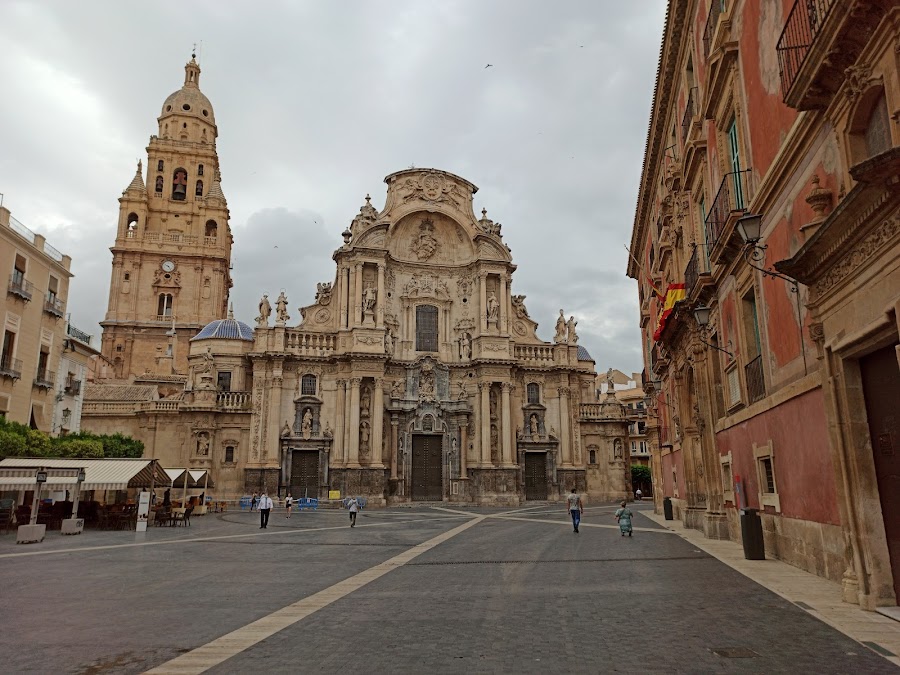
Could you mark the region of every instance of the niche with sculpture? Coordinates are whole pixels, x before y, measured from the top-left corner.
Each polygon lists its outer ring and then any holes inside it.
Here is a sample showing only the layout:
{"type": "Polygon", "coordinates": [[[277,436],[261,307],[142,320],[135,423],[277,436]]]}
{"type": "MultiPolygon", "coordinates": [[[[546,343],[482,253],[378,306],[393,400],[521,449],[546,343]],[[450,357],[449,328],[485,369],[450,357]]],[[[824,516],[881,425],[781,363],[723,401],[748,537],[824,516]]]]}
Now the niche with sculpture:
{"type": "Polygon", "coordinates": [[[322,403],[317,397],[309,395],[302,395],[294,400],[295,416],[292,432],[293,436],[305,439],[321,437],[321,423],[320,419],[322,403]]]}

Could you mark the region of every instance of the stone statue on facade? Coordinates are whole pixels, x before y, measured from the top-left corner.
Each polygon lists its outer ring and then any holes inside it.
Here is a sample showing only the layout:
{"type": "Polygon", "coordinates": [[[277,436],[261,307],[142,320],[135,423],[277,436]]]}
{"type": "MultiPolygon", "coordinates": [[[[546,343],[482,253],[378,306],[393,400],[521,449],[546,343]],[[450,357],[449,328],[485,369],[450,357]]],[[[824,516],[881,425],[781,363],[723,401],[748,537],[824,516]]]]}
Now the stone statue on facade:
{"type": "Polygon", "coordinates": [[[391,331],[389,329],[385,331],[384,340],[384,345],[385,353],[389,355],[389,356],[393,356],[395,347],[394,337],[391,331]]]}
{"type": "Polygon", "coordinates": [[[524,304],[526,297],[525,295],[511,295],[511,304],[516,313],[519,318],[530,318],[527,310],[524,304]]]}
{"type": "Polygon", "coordinates": [[[361,454],[368,457],[369,451],[370,434],[369,423],[368,422],[362,422],[359,429],[360,439],[359,445],[361,454]]]}
{"type": "Polygon", "coordinates": [[[459,391],[457,399],[461,401],[468,399],[468,394],[466,386],[464,381],[459,381],[459,391]]]}
{"type": "Polygon", "coordinates": [[[304,413],[302,419],[302,424],[301,428],[304,438],[309,438],[311,434],[312,430],[312,422],[313,416],[309,408],[307,408],[304,413]]]}
{"type": "Polygon", "coordinates": [[[396,380],[392,386],[391,393],[391,397],[401,399],[405,396],[405,380],[396,380]]]}
{"type": "Polygon", "coordinates": [[[562,344],[566,343],[566,332],[567,326],[564,314],[564,310],[560,309],[560,314],[556,321],[554,341],[557,344],[562,344]]]}
{"type": "Polygon", "coordinates": [[[279,296],[276,301],[276,322],[282,324],[288,321],[290,317],[287,312],[288,304],[288,300],[284,291],[281,291],[279,296]]]}
{"type": "Polygon", "coordinates": [[[538,418],[536,414],[531,414],[529,422],[531,434],[534,437],[539,435],[539,422],[538,418]]]}
{"type": "Polygon", "coordinates": [[[613,392],[615,387],[613,369],[611,366],[607,371],[606,375],[607,393],[613,392]]]}
{"type": "Polygon", "coordinates": [[[317,290],[315,298],[316,303],[323,306],[329,305],[332,297],[332,282],[323,282],[321,283],[317,283],[317,290]]]}
{"type": "Polygon", "coordinates": [[[361,396],[360,403],[361,416],[368,417],[370,413],[371,402],[371,398],[368,387],[364,388],[361,396]]]}
{"type": "Polygon", "coordinates": [[[487,300],[487,318],[488,324],[494,323],[495,325],[498,321],[499,311],[499,302],[497,299],[496,295],[492,290],[487,300]]]}
{"type": "Polygon", "coordinates": [[[461,359],[471,359],[472,353],[472,343],[471,336],[466,331],[460,334],[459,343],[459,355],[461,359]]]}
{"type": "Polygon", "coordinates": [[[208,436],[204,434],[200,434],[198,441],[198,445],[197,452],[198,456],[208,456],[209,453],[210,443],[208,436]]]}
{"type": "Polygon", "coordinates": [[[363,309],[365,314],[371,314],[375,311],[377,296],[377,292],[375,288],[372,284],[367,284],[363,293],[363,309]]]}
{"type": "Polygon", "coordinates": [[[269,317],[271,314],[271,306],[268,299],[268,295],[264,294],[261,299],[259,305],[259,315],[256,320],[258,326],[267,326],[269,317]]]}
{"type": "Polygon", "coordinates": [[[434,400],[435,394],[435,377],[433,372],[429,371],[424,371],[420,378],[419,389],[420,399],[428,401],[430,400],[434,400]]]}
{"type": "Polygon", "coordinates": [[[570,316],[568,321],[566,325],[567,331],[567,343],[570,345],[576,345],[578,341],[578,337],[576,331],[577,321],[574,320],[574,316],[570,316]]]}
{"type": "Polygon", "coordinates": [[[622,440],[618,438],[614,440],[614,459],[620,460],[624,459],[623,450],[623,444],[622,440]]]}
{"type": "Polygon", "coordinates": [[[202,373],[207,374],[211,374],[213,370],[214,364],[214,358],[211,352],[211,347],[207,346],[206,351],[202,355],[203,361],[200,369],[202,373]]]}

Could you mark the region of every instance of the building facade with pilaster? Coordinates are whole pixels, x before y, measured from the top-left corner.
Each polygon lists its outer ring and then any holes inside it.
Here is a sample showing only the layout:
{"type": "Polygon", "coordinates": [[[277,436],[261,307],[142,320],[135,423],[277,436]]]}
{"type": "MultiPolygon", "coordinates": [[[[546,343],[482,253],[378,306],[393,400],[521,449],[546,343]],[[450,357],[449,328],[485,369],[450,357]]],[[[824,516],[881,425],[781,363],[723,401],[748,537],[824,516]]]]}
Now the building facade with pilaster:
{"type": "Polygon", "coordinates": [[[900,445],[895,413],[900,394],[898,335],[900,299],[900,192],[897,181],[900,153],[898,53],[900,10],[895,3],[822,0],[711,1],[671,0],[668,10],[627,273],[638,281],[648,390],[652,400],[650,432],[655,501],[671,498],[678,518],[710,537],[740,539],[738,509],[744,505],[761,511],[767,554],[843,584],[845,600],[867,607],[896,604],[900,585],[900,518],[895,451],[900,445]]]}

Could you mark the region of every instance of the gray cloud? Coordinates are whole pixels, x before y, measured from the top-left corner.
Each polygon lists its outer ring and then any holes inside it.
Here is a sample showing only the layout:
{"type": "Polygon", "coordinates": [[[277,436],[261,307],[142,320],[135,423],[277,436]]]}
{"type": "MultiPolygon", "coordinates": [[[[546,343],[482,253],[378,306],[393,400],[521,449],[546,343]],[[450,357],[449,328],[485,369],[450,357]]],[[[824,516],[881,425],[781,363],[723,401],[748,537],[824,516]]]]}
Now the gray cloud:
{"type": "Polygon", "coordinates": [[[224,189],[232,215],[236,312],[251,321],[260,293],[287,289],[295,319],[297,306],[312,301],[316,282],[334,278],[331,254],[368,191],[378,207],[384,200],[383,176],[410,165],[438,167],[463,176],[480,187],[475,206],[499,221],[518,267],[513,289],[528,296],[529,310],[547,339],[560,306],[578,317],[581,340],[601,366],[614,365],[625,372],[641,369],[636,287],[624,275],[629,238],[665,6],[664,0],[629,3],[576,0],[560,3],[524,0],[418,2],[410,0],[327,3],[267,3],[265,8],[209,0],[162,11],[153,4],[53,1],[4,3],[4,57],[0,62],[6,105],[1,107],[0,191],[16,217],[75,258],[70,307],[75,324],[96,333],[105,307],[119,194],[132,177],[165,97],[180,86],[190,44],[203,38],[201,87],[215,105],[224,189]]]}

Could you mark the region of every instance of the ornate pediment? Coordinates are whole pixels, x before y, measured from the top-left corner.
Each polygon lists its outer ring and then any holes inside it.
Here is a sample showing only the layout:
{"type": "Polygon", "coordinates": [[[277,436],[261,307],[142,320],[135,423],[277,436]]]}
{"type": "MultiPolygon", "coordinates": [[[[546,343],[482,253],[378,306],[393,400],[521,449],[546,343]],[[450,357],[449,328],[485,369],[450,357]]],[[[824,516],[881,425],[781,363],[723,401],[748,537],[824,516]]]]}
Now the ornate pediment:
{"type": "Polygon", "coordinates": [[[153,286],[160,288],[180,288],[180,270],[176,270],[172,272],[165,272],[160,269],[156,269],[154,272],[153,286]]]}
{"type": "Polygon", "coordinates": [[[424,273],[426,274],[414,274],[404,287],[401,296],[411,298],[431,297],[442,299],[450,299],[450,293],[446,282],[435,275],[424,273]]]}

